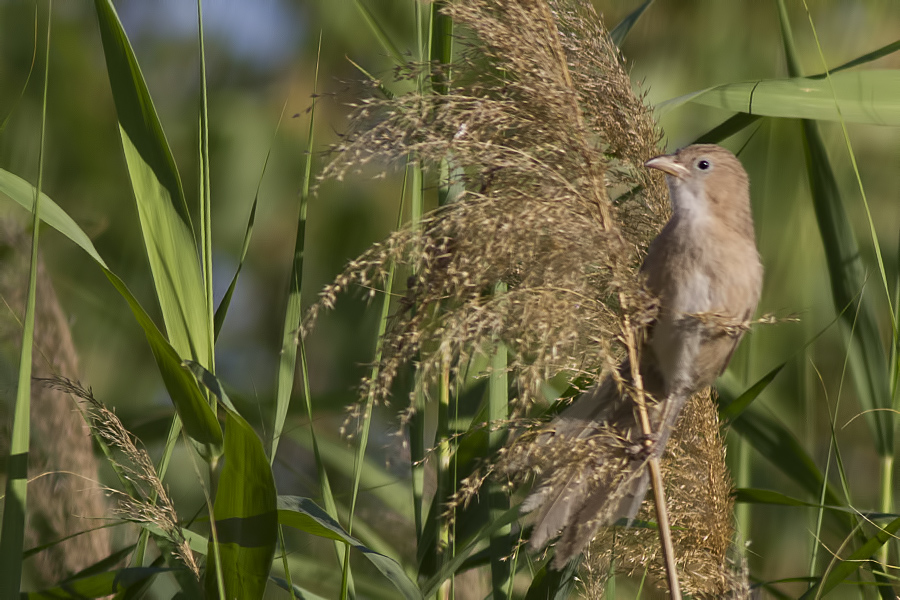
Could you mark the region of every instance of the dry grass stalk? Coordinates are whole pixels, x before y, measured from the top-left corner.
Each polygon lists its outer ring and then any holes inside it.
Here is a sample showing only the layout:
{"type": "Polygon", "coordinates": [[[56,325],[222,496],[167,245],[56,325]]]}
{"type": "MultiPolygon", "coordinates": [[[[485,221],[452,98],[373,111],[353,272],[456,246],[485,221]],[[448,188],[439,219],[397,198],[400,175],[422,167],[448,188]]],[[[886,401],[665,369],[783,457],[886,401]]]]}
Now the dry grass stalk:
{"type": "Polygon", "coordinates": [[[172,554],[190,570],[199,581],[200,574],[198,565],[180,526],[174,505],[160,479],[149,455],[144,449],[138,447],[135,439],[127,430],[116,415],[94,397],[90,389],[86,389],[78,382],[63,378],[47,379],[48,385],[79,399],[90,420],[92,429],[110,448],[121,451],[124,460],[115,460],[119,470],[132,485],[129,493],[118,490],[110,490],[119,500],[119,507],[115,510],[123,519],[142,525],[154,525],[160,530],[172,547],[172,554]]]}

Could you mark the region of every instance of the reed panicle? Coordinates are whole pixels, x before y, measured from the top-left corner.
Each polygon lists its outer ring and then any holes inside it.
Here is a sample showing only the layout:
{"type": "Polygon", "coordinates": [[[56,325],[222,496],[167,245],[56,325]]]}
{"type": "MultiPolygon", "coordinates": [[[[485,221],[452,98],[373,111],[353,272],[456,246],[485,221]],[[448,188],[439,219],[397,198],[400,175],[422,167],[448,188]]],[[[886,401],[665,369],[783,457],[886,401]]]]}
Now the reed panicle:
{"type": "Polygon", "coordinates": [[[88,417],[91,429],[109,448],[121,452],[120,457],[113,459],[120,474],[131,484],[129,493],[119,490],[109,490],[119,501],[119,506],[114,511],[125,520],[142,525],[154,525],[168,541],[176,558],[195,575],[199,582],[200,569],[181,528],[174,505],[153,464],[148,452],[137,445],[137,441],[125,427],[117,415],[94,397],[93,392],[76,381],[61,377],[45,380],[48,385],[78,399],[88,417]]]}
{"type": "Polygon", "coordinates": [[[400,303],[383,341],[383,356],[376,379],[363,381],[363,395],[386,401],[400,367],[415,360],[427,388],[448,364],[452,382],[476,352],[488,352],[500,342],[510,349],[509,371],[516,376],[521,402],[539,397],[540,384],[559,372],[595,374],[615,366],[622,351],[619,334],[624,311],[638,324],[652,317],[652,303],[635,275],[646,246],[668,215],[667,193],[661,177],[653,177],[640,165],[656,153],[661,134],[640,95],[635,93],[619,53],[588,2],[524,2],[487,0],[449,3],[445,12],[469,33],[454,65],[410,64],[396,70],[396,78],[416,77],[424,70],[447,81],[448,94],[409,94],[386,99],[375,95],[354,105],[351,130],[334,149],[336,155],[322,177],[339,178],[361,167],[410,156],[422,166],[435,167],[444,159],[465,191],[456,200],[377,244],[349,265],[308,312],[302,331],[308,331],[321,309],[333,307],[339,293],[354,285],[377,287],[393,262],[410,269],[406,298],[400,303]],[[496,296],[489,293],[499,281],[507,284],[508,292],[496,296]]]}

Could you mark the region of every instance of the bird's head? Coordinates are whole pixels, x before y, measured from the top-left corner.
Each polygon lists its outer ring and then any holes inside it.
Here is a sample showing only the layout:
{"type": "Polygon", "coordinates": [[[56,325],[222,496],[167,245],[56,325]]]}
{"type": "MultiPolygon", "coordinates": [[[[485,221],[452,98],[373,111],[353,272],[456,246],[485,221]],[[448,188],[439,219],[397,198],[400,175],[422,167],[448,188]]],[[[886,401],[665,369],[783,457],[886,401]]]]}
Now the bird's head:
{"type": "Polygon", "coordinates": [[[675,214],[690,219],[704,220],[709,217],[720,219],[730,223],[747,222],[751,228],[749,185],[748,176],[741,163],[733,153],[717,145],[702,144],[688,146],[672,154],[655,157],[645,163],[646,167],[660,170],[665,173],[675,214]]]}

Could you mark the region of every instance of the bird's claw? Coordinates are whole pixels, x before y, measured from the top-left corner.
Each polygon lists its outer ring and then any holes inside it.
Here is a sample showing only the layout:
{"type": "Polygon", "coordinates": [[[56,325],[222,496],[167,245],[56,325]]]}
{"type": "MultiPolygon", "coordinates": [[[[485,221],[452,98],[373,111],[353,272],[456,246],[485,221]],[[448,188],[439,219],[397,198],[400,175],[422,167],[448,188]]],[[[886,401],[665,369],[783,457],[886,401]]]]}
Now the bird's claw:
{"type": "Polygon", "coordinates": [[[627,453],[635,460],[645,460],[655,455],[657,448],[659,437],[656,433],[642,434],[634,443],[626,449],[627,453]]]}

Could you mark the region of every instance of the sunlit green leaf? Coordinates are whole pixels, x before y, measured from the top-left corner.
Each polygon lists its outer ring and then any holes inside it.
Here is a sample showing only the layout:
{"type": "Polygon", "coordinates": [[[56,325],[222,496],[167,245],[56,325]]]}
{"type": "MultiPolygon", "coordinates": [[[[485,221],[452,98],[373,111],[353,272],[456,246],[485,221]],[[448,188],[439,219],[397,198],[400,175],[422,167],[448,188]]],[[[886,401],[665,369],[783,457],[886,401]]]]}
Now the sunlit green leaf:
{"type": "Polygon", "coordinates": [[[95,0],[110,84],[116,108],[123,148],[140,220],[143,237],[169,341],[180,355],[209,366],[211,358],[211,326],[207,312],[205,289],[197,246],[180,178],[150,94],[129,41],[110,0],[95,0]]]}
{"type": "MultiPolygon", "coordinates": [[[[276,492],[274,478],[261,440],[249,424],[236,411],[216,378],[197,363],[189,363],[188,369],[222,404],[226,411],[224,466],[220,476],[213,509],[224,587],[224,595],[228,598],[261,598],[265,590],[277,542],[276,492]]],[[[210,566],[207,570],[207,597],[215,597],[216,579],[214,570],[210,566]]],[[[208,555],[212,557],[214,540],[210,538],[208,555]]]]}
{"type": "Polygon", "coordinates": [[[900,70],[870,70],[866,71],[843,71],[833,74],[834,94],[828,81],[824,78],[799,77],[795,78],[761,80],[719,85],[661,103],[657,108],[661,115],[687,102],[759,116],[839,121],[842,114],[845,121],[849,122],[881,125],[900,126],[900,70]],[[840,106],[840,115],[835,105],[835,97],[840,106]]]}

